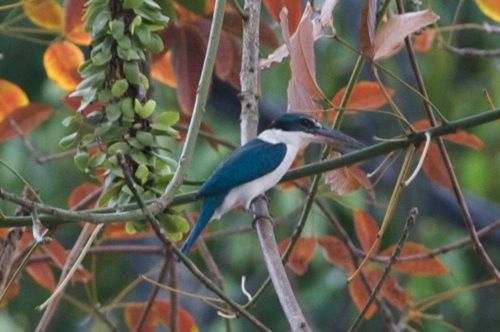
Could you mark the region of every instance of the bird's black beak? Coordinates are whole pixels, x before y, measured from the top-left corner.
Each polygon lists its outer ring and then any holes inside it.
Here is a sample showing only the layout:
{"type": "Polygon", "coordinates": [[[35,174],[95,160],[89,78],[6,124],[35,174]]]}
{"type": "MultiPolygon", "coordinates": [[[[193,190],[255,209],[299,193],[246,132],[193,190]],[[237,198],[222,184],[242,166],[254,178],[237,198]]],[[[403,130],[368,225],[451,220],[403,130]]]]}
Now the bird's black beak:
{"type": "Polygon", "coordinates": [[[338,131],[330,129],[323,127],[319,128],[315,128],[309,132],[314,135],[318,143],[322,143],[330,145],[334,149],[342,153],[345,153],[357,149],[361,149],[365,145],[355,139],[338,131]]]}

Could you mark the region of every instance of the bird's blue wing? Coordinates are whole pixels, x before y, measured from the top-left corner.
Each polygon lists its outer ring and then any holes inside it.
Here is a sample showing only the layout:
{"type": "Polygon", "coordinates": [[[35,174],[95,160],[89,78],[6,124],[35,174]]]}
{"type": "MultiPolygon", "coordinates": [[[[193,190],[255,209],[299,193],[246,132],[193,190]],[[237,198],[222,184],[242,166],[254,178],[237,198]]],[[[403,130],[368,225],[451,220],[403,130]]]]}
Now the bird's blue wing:
{"type": "Polygon", "coordinates": [[[223,194],[238,186],[251,181],[264,175],[272,171],[278,167],[285,157],[287,149],[286,144],[282,143],[275,144],[269,143],[259,139],[255,139],[251,141],[235,150],[227,159],[218,166],[200,189],[198,195],[203,197],[223,194]]]}

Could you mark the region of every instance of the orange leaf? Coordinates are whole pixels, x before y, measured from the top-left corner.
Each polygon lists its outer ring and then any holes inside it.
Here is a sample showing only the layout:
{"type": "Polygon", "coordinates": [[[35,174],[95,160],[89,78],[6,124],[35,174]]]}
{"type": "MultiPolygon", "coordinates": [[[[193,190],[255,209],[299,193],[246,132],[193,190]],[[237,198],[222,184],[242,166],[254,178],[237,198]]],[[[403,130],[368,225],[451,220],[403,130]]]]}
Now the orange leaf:
{"type": "MultiPolygon", "coordinates": [[[[346,108],[353,109],[376,109],[386,105],[388,101],[383,91],[377,82],[367,81],[360,81],[355,85],[349,101],[347,104],[346,108]]],[[[346,87],[342,87],[336,94],[332,100],[332,104],[339,107],[344,96],[345,95],[346,87]]],[[[392,97],[395,95],[395,90],[386,87],[385,89],[387,94],[392,97]]]]}
{"type": "Polygon", "coordinates": [[[343,268],[351,274],[355,270],[352,258],[346,245],[341,240],[334,236],[322,236],[317,239],[319,245],[323,246],[323,253],[327,261],[331,263],[343,268]]]}
{"type": "Polygon", "coordinates": [[[64,41],[62,42],[55,42],[50,44],[44,54],[44,66],[48,76],[52,80],[61,88],[67,91],[74,90],[82,78],[78,72],[78,68],[84,61],[84,56],[80,48],[70,42],[64,41]]]}
{"type": "MultiPolygon", "coordinates": [[[[88,196],[96,192],[96,191],[101,187],[94,184],[87,182],[86,182],[82,184],[73,189],[68,198],[68,207],[71,208],[78,204],[83,200],[87,199],[88,196]]],[[[86,206],[90,206],[93,202],[95,204],[97,200],[97,196],[93,201],[89,202],[86,206]]]]}
{"type": "Polygon", "coordinates": [[[132,234],[127,232],[125,228],[125,223],[118,223],[116,224],[110,224],[106,226],[102,235],[101,240],[122,240],[141,239],[149,237],[154,234],[153,230],[150,228],[145,232],[139,232],[132,234]]]}
{"type": "MultiPolygon", "coordinates": [[[[435,276],[448,274],[449,272],[445,265],[436,256],[431,258],[394,263],[392,269],[399,272],[419,276],[435,276]]],[[[406,242],[403,246],[401,251],[400,258],[405,258],[403,257],[419,254],[425,254],[429,252],[427,248],[419,244],[411,242],[406,242]]],[[[391,256],[395,248],[395,245],[388,247],[379,254],[382,256],[391,256]]]]}
{"type": "Polygon", "coordinates": [[[22,0],[23,8],[26,15],[33,23],[43,28],[53,30],[58,30],[62,28],[62,8],[60,4],[58,4],[56,0],[22,0]]]}
{"type": "MultiPolygon", "coordinates": [[[[60,269],[63,269],[66,263],[68,256],[68,251],[57,241],[51,241],[51,242],[44,244],[43,248],[45,252],[60,269]]],[[[86,282],[91,281],[92,275],[81,266],[80,265],[71,278],[72,282],[86,282]]]]}
{"type": "Polygon", "coordinates": [[[53,273],[48,264],[44,262],[35,262],[37,263],[32,263],[26,266],[26,270],[28,274],[32,277],[34,281],[42,287],[50,290],[54,290],[56,286],[56,281],[53,273]]]}
{"type": "Polygon", "coordinates": [[[32,130],[49,118],[52,113],[52,109],[45,105],[32,103],[26,106],[18,108],[12,113],[8,117],[5,121],[0,122],[0,142],[7,140],[18,135],[8,120],[13,120],[22,131],[24,134],[28,134],[32,130]]]}
{"type": "Polygon", "coordinates": [[[171,52],[167,52],[165,53],[154,57],[153,62],[152,69],[151,73],[153,78],[173,88],[176,88],[177,84],[171,60],[171,52]]]}
{"type": "Polygon", "coordinates": [[[85,11],[85,4],[88,0],[66,0],[64,8],[64,34],[67,39],[77,44],[84,45],[89,45],[91,40],[90,36],[85,30],[85,22],[83,18],[85,11]]]}
{"type": "Polygon", "coordinates": [[[264,4],[268,10],[270,14],[277,23],[280,23],[280,14],[283,7],[287,8],[288,14],[288,28],[291,33],[295,32],[301,18],[302,8],[302,1],[292,0],[264,0],[264,4]]]}
{"type": "Polygon", "coordinates": [[[15,84],[5,80],[0,80],[0,122],[17,109],[17,108],[25,106],[29,104],[29,101],[27,96],[21,88],[15,84]]]}
{"type": "MultiPolygon", "coordinates": [[[[463,130],[459,129],[454,133],[442,136],[442,138],[453,143],[461,145],[478,150],[483,149],[485,145],[476,135],[470,134],[463,130]]],[[[431,127],[429,120],[423,119],[412,123],[416,130],[421,131],[431,127]]]]}
{"type": "MultiPolygon", "coordinates": [[[[427,155],[424,161],[422,169],[429,180],[430,180],[434,183],[441,185],[451,190],[453,188],[450,176],[445,166],[445,162],[439,149],[438,145],[435,143],[431,143],[428,150],[427,155]]],[[[422,151],[424,147],[419,147],[418,151],[422,151]]]]}
{"type": "Polygon", "coordinates": [[[14,298],[19,294],[20,290],[20,285],[18,281],[15,281],[15,282],[11,284],[9,288],[0,302],[0,309],[2,309],[6,307],[10,300],[14,298]]]}
{"type": "Polygon", "coordinates": [[[436,34],[436,31],[433,29],[426,29],[426,30],[419,34],[414,36],[413,39],[413,46],[416,52],[425,53],[429,51],[432,47],[436,34]]]}
{"type": "Polygon", "coordinates": [[[497,0],[476,0],[476,2],[479,7],[484,14],[490,18],[498,22],[500,22],[500,2],[497,0]]]}
{"type": "MultiPolygon", "coordinates": [[[[402,289],[397,280],[397,279],[391,276],[387,276],[384,281],[377,295],[385,299],[399,310],[402,311],[409,306],[413,306],[414,302],[409,293],[402,289]]],[[[349,285],[349,290],[351,297],[357,308],[361,310],[368,300],[369,293],[365,285],[362,280],[360,275],[357,275],[351,282],[349,285]]],[[[375,287],[383,273],[381,270],[373,268],[366,268],[362,270],[372,289],[375,287]]],[[[376,312],[376,305],[372,304],[365,315],[365,319],[369,319],[376,312]]]]}
{"type": "MultiPolygon", "coordinates": [[[[300,237],[297,241],[291,253],[287,262],[287,266],[297,275],[303,275],[307,270],[310,262],[314,254],[314,250],[316,245],[316,239],[312,237],[300,237]]],[[[292,239],[288,238],[280,242],[279,246],[280,253],[284,253],[289,244],[292,239]]]]}
{"type": "Polygon", "coordinates": [[[189,26],[183,26],[178,31],[172,51],[172,62],[177,83],[177,94],[180,105],[184,113],[190,115],[193,109],[196,91],[200,76],[203,63],[203,58],[205,51],[205,45],[202,37],[195,27],[189,26]]]}
{"type": "MultiPolygon", "coordinates": [[[[367,302],[370,294],[362,280],[360,276],[356,274],[356,277],[349,282],[348,287],[349,293],[353,302],[358,309],[362,310],[367,302]]],[[[374,300],[365,313],[363,317],[367,320],[373,316],[377,310],[377,306],[374,300]]],[[[373,287],[371,280],[367,274],[368,269],[362,269],[363,273],[367,276],[371,287],[373,287]]]]}
{"type": "MultiPolygon", "coordinates": [[[[325,182],[330,188],[333,192],[341,196],[346,195],[352,192],[361,188],[367,189],[370,193],[373,199],[374,195],[373,186],[371,182],[368,178],[365,172],[359,168],[355,166],[348,167],[344,167],[340,168],[327,172],[325,178],[325,182]]],[[[335,158],[341,155],[337,152],[332,152],[329,157],[335,158]]]]}
{"type": "MultiPolygon", "coordinates": [[[[366,252],[370,249],[372,245],[375,241],[377,237],[378,227],[374,219],[370,214],[365,211],[360,209],[356,209],[353,214],[354,227],[356,235],[360,243],[362,249],[366,252]]],[[[374,252],[378,252],[378,245],[374,250],[374,252]]]]}
{"type": "MultiPolygon", "coordinates": [[[[160,322],[166,327],[170,327],[170,303],[165,301],[156,300],[153,304],[150,312],[140,332],[157,332],[160,322]]],[[[125,322],[130,331],[134,331],[144,310],[146,303],[128,303],[125,307],[124,314],[125,318],[125,322]]],[[[198,327],[192,316],[184,308],[178,308],[177,315],[177,327],[178,331],[195,332],[199,331],[198,327]]]]}

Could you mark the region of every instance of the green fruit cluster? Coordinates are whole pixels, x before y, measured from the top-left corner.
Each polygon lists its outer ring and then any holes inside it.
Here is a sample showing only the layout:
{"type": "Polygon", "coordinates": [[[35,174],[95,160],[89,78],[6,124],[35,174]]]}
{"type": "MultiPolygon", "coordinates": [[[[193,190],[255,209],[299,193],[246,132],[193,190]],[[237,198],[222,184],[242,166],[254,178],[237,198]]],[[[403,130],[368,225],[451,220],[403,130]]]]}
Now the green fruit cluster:
{"type": "MultiPolygon", "coordinates": [[[[64,125],[75,128],[75,132],[63,138],[59,145],[66,148],[77,144],[77,152],[74,158],[76,165],[82,170],[96,177],[96,170],[100,169],[104,170],[106,192],[100,197],[100,206],[117,206],[128,203],[135,197],[125,183],[123,169],[117,154],[124,154],[128,169],[137,185],[137,190],[143,200],[153,199],[159,196],[170,181],[177,163],[171,156],[172,138],[179,134],[171,127],[179,120],[178,112],[159,112],[156,108],[156,102],[150,98],[149,58],[151,53],[160,53],[163,49],[163,41],[156,32],[164,28],[168,21],[168,17],[164,16],[159,5],[153,0],[90,0],[86,12],[87,30],[91,33],[92,39],[90,57],[79,69],[83,79],[71,96],[82,97],[79,112],[63,121],[64,125]],[[86,107],[97,103],[103,107],[87,115],[86,107]],[[98,149],[90,150],[90,146],[98,146],[98,149]]],[[[169,219],[176,220],[174,229],[184,230],[184,226],[179,226],[179,218],[169,214],[169,219]]],[[[126,227],[140,229],[131,224],[126,227]]]]}

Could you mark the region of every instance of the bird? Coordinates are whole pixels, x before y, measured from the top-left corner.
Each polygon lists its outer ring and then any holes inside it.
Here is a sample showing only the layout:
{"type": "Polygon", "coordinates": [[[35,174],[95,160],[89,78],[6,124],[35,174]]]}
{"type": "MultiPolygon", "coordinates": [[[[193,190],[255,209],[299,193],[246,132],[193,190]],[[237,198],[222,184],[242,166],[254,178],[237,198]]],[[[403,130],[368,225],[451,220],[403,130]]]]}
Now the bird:
{"type": "Polygon", "coordinates": [[[236,149],[222,162],[215,169],[196,193],[196,197],[203,200],[199,215],[194,227],[181,247],[182,254],[187,254],[210,221],[220,218],[224,213],[238,206],[243,206],[248,210],[253,200],[277,184],[288,170],[294,161],[299,150],[314,142],[328,144],[340,152],[361,148],[365,146],[355,139],[338,131],[327,128],[311,116],[300,113],[286,113],[276,119],[254,139],[236,149]]]}

